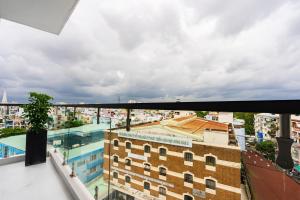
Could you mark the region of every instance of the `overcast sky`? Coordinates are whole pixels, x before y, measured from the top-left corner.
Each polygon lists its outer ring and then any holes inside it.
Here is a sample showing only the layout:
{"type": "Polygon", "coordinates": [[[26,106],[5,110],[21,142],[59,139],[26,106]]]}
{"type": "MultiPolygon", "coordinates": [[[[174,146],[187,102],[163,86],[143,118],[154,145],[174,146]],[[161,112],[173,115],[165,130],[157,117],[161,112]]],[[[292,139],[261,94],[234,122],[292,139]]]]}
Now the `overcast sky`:
{"type": "Polygon", "coordinates": [[[122,102],[134,99],[141,101],[174,101],[177,97],[183,101],[208,100],[288,99],[300,99],[300,0],[181,0],[81,0],[59,36],[51,34],[1,19],[0,28],[0,93],[6,88],[9,101],[23,101],[29,91],[42,91],[54,96],[56,101],[75,102],[117,102],[119,95],[122,102]]]}

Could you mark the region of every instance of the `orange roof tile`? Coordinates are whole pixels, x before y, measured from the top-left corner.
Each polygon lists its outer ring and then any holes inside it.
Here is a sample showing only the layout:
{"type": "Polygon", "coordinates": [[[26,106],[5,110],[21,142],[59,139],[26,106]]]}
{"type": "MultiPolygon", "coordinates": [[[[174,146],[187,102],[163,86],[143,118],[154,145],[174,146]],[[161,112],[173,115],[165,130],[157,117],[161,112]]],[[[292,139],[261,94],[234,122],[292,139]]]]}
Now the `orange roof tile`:
{"type": "Polygon", "coordinates": [[[196,116],[194,115],[188,115],[190,116],[178,117],[180,118],[175,118],[174,121],[179,122],[183,121],[190,118],[196,116]]]}
{"type": "Polygon", "coordinates": [[[187,122],[180,125],[181,126],[169,125],[170,129],[171,128],[177,129],[183,131],[185,131],[191,133],[200,133],[205,130],[208,129],[219,131],[228,132],[228,125],[223,123],[207,120],[200,118],[196,118],[187,122]]]}

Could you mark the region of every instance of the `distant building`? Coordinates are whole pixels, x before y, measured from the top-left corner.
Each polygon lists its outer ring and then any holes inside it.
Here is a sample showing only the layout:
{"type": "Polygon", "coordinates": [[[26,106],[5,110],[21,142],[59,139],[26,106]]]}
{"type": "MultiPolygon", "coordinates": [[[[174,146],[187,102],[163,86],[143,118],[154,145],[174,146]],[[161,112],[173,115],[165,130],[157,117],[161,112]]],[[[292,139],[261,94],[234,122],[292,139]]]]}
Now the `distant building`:
{"type": "Polygon", "coordinates": [[[246,146],[245,137],[246,139],[245,130],[245,121],[242,119],[235,119],[233,115],[233,112],[209,112],[209,114],[205,116],[206,119],[216,121],[223,123],[232,124],[233,130],[234,128],[235,139],[237,140],[238,144],[238,145],[242,151],[246,150],[246,146]]]}
{"type": "Polygon", "coordinates": [[[273,134],[273,137],[278,136],[279,136],[279,116],[278,114],[264,113],[259,113],[254,116],[255,120],[254,121],[254,125],[256,136],[257,141],[260,142],[266,140],[271,140],[272,136],[271,134],[273,134]],[[276,128],[277,126],[277,130],[276,128]]]}
{"type": "MultiPolygon", "coordinates": [[[[277,114],[264,113],[260,113],[255,115],[255,125],[256,137],[258,141],[271,140],[273,136],[274,137],[278,137],[279,135],[280,126],[279,119],[279,115],[277,114]],[[276,130],[274,135],[272,136],[269,134],[272,132],[274,132],[274,130],[276,130]]],[[[291,115],[291,137],[294,141],[291,152],[292,153],[292,157],[295,163],[300,165],[300,116],[298,115],[291,115]]]]}
{"type": "MultiPolygon", "coordinates": [[[[1,103],[3,104],[8,103],[6,90],[4,90],[3,93],[2,99],[1,103]]],[[[9,108],[5,107],[0,107],[0,115],[4,116],[5,115],[7,114],[7,109],[9,108]]]]}
{"type": "Polygon", "coordinates": [[[174,111],[174,118],[178,118],[191,116],[197,114],[193,111],[174,111]]]}
{"type": "Polygon", "coordinates": [[[239,146],[242,151],[245,151],[246,149],[246,138],[245,125],[245,121],[242,119],[234,119],[233,124],[235,135],[238,142],[239,146]]]}
{"type": "Polygon", "coordinates": [[[4,90],[2,99],[1,103],[8,103],[6,90],[4,90]]]}
{"type": "Polygon", "coordinates": [[[98,177],[102,176],[103,172],[103,141],[99,141],[99,142],[89,144],[69,150],[68,155],[69,156],[67,162],[69,166],[73,166],[74,164],[75,172],[76,174],[79,178],[84,184],[88,183],[98,177]]]}
{"type": "Polygon", "coordinates": [[[117,190],[120,198],[127,199],[149,199],[156,200],[160,199],[171,200],[191,200],[214,199],[222,199],[241,200],[240,175],[241,166],[240,159],[240,150],[236,143],[231,143],[232,131],[232,127],[227,123],[221,123],[191,116],[189,117],[184,117],[152,123],[145,125],[135,126],[129,133],[122,129],[116,130],[112,133],[110,138],[108,133],[105,134],[104,161],[104,179],[111,182],[113,189],[117,190]],[[109,158],[111,159],[111,167],[109,164],[109,158]],[[109,178],[109,169],[112,171],[109,178]],[[109,157],[109,145],[111,149],[109,157]]]}

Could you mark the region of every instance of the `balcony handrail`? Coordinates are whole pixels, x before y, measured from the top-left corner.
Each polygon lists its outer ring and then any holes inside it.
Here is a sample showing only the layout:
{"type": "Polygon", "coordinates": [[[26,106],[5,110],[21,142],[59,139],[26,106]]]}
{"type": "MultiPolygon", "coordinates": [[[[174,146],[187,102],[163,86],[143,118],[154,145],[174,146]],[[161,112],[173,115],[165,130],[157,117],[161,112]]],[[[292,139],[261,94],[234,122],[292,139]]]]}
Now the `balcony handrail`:
{"type": "MultiPolygon", "coordinates": [[[[208,111],[231,112],[243,112],[264,113],[293,114],[300,113],[300,100],[258,100],[254,101],[214,101],[192,102],[163,102],[141,103],[117,103],[95,104],[54,104],[53,107],[61,107],[94,108],[100,108],[123,109],[138,109],[161,110],[179,110],[202,111],[208,111]]],[[[0,103],[0,106],[21,106],[26,104],[14,103],[0,103]]]]}

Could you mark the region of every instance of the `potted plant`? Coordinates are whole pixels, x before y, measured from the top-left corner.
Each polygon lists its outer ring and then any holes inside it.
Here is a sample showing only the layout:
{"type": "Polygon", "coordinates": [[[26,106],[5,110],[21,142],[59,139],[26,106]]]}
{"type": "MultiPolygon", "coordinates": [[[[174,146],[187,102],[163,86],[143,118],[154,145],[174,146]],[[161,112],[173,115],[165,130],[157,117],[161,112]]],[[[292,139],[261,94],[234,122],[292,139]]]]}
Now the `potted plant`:
{"type": "Polygon", "coordinates": [[[26,147],[25,162],[25,166],[29,166],[32,165],[46,162],[47,132],[46,126],[48,119],[48,113],[50,108],[52,104],[49,101],[53,99],[53,98],[45,94],[33,92],[30,92],[29,103],[23,106],[24,110],[24,116],[28,121],[29,125],[29,129],[27,130],[26,137],[26,147]]]}

